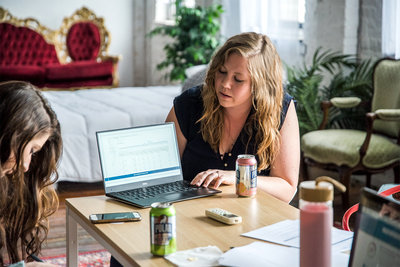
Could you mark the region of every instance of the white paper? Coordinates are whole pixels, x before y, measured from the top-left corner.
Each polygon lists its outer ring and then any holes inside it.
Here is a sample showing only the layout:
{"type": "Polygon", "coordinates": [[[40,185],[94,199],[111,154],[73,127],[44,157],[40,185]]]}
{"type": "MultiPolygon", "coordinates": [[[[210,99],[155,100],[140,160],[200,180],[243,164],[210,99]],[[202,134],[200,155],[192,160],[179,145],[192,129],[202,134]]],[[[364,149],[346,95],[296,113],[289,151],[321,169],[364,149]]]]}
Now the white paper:
{"type": "Polygon", "coordinates": [[[350,255],[350,253],[352,245],[353,240],[354,239],[350,238],[332,245],[332,252],[339,252],[344,253],[350,255]]]}
{"type": "MultiPolygon", "coordinates": [[[[293,247],[300,248],[300,230],[299,232],[300,225],[299,220],[285,220],[277,223],[254,230],[241,235],[244,236],[271,242],[288,246],[293,247]]],[[[336,228],[332,227],[332,232],[331,239],[332,245],[336,244],[349,239],[352,239],[353,235],[353,232],[341,230],[336,228]]]]}
{"type": "MultiPolygon", "coordinates": [[[[261,242],[254,242],[249,245],[235,248],[228,251],[221,256],[219,261],[219,265],[243,267],[252,266],[256,267],[260,266],[267,267],[284,267],[289,266],[294,267],[299,266],[299,249],[297,248],[283,246],[261,242]]],[[[332,254],[332,267],[340,267],[348,265],[349,255],[337,252],[332,254]]]]}

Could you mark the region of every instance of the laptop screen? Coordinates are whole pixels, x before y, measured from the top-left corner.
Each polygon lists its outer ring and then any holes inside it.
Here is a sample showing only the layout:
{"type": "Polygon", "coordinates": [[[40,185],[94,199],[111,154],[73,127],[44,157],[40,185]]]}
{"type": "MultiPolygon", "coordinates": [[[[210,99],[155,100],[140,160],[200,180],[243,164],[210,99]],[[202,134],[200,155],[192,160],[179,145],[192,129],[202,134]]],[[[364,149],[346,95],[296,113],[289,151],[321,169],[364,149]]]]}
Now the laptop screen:
{"type": "Polygon", "coordinates": [[[176,181],[182,179],[182,174],[175,130],[173,123],[161,124],[98,132],[96,133],[101,166],[106,193],[143,187],[156,184],[176,181]]]}
{"type": "Polygon", "coordinates": [[[360,206],[358,213],[350,259],[349,266],[399,266],[400,258],[400,202],[380,196],[374,191],[368,188],[364,188],[361,199],[360,206]]]}

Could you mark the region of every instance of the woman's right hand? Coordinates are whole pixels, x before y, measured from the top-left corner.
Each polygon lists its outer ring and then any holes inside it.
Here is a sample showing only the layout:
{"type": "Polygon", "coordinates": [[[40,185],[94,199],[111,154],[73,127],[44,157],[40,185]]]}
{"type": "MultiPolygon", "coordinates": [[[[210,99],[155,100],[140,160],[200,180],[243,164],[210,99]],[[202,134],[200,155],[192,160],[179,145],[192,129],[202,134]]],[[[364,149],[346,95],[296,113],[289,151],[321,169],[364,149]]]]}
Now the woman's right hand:
{"type": "Polygon", "coordinates": [[[231,185],[235,184],[235,172],[233,171],[227,171],[215,169],[209,169],[209,170],[198,173],[195,178],[191,181],[191,185],[201,186],[206,187],[218,188],[221,184],[231,185]]]}

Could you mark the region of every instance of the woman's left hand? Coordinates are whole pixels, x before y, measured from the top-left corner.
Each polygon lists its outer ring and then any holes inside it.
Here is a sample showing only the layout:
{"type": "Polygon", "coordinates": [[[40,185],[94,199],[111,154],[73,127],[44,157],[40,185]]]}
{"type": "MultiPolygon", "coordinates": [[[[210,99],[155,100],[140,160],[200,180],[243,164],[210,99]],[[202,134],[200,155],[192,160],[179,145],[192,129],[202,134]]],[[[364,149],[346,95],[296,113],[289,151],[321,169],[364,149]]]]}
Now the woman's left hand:
{"type": "Polygon", "coordinates": [[[233,171],[226,171],[215,169],[209,169],[209,170],[198,173],[194,179],[191,182],[192,185],[217,188],[222,184],[232,185],[235,184],[235,172],[233,171]]]}

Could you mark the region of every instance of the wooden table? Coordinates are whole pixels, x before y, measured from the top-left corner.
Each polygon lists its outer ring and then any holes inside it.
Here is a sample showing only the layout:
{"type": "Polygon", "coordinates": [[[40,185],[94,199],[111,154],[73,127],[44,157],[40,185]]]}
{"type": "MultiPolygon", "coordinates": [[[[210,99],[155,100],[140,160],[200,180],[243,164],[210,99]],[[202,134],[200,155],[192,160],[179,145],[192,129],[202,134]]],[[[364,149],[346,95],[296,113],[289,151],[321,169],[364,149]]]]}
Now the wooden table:
{"type": "MultiPolygon", "coordinates": [[[[177,250],[184,250],[211,245],[215,245],[225,252],[234,246],[244,246],[257,240],[240,236],[243,233],[287,219],[296,219],[300,216],[297,209],[259,190],[254,198],[240,198],[236,196],[234,186],[224,186],[220,188],[223,192],[214,196],[174,203],[176,211],[177,233],[177,250]],[[218,207],[242,216],[243,222],[237,225],[226,225],[211,219],[205,216],[205,209],[218,207]]],[[[149,208],[143,209],[121,203],[104,196],[94,196],[66,199],[67,215],[67,266],[78,266],[78,247],[77,224],[79,224],[112,254],[123,266],[171,266],[173,265],[162,257],[155,257],[150,252],[149,208]],[[138,211],[142,216],[142,221],[117,224],[92,224],[88,218],[90,214],[113,212],[123,212],[125,211],[138,211]]]]}

